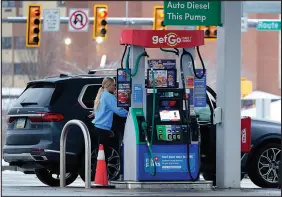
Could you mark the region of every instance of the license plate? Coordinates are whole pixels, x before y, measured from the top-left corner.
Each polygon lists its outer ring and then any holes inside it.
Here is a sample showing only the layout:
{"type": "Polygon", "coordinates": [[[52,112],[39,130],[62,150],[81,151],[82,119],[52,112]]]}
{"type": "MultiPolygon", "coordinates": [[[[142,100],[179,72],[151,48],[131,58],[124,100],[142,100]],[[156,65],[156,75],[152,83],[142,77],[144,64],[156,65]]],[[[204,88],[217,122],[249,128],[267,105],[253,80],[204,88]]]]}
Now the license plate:
{"type": "Polygon", "coordinates": [[[16,128],[21,129],[25,127],[26,119],[22,118],[23,119],[18,119],[16,124],[16,128]]]}

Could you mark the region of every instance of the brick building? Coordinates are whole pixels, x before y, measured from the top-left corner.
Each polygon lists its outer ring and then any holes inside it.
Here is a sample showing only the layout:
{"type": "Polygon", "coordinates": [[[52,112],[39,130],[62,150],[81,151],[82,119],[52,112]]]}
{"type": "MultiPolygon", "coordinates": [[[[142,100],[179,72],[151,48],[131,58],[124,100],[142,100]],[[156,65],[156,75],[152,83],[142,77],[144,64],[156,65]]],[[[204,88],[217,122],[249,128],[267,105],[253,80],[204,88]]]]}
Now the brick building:
{"type": "MultiPolygon", "coordinates": [[[[65,70],[78,71],[77,66],[72,65],[79,65],[80,69],[86,70],[99,67],[102,55],[107,55],[107,65],[118,65],[123,51],[123,46],[119,45],[120,30],[125,28],[148,29],[152,28],[148,26],[136,26],[128,27],[115,25],[108,28],[108,38],[102,44],[97,44],[92,38],[92,25],[89,26],[89,31],[84,33],[77,33],[69,32],[67,25],[60,25],[60,33],[47,33],[43,32],[41,45],[38,51],[34,52],[30,58],[20,58],[20,56],[27,56],[23,51],[31,49],[26,49],[24,44],[25,34],[25,24],[3,24],[2,45],[2,64],[3,68],[2,81],[3,86],[10,86],[23,87],[26,81],[30,79],[25,73],[21,72],[29,62],[37,62],[44,68],[40,72],[44,74],[48,73],[57,74],[65,70]],[[63,39],[69,37],[72,41],[71,45],[65,46],[63,39]]],[[[281,32],[259,32],[254,29],[249,29],[247,33],[242,33],[242,66],[242,76],[253,82],[253,89],[268,92],[274,94],[281,95],[280,82],[281,84],[281,63],[280,59],[281,37],[281,32]]],[[[216,41],[206,41],[204,46],[201,47],[201,53],[208,70],[208,83],[214,87],[216,78],[215,74],[216,58],[216,41]]],[[[106,3],[102,1],[90,1],[46,2],[41,1],[43,8],[49,8],[60,7],[60,12],[61,16],[68,16],[68,8],[90,8],[90,16],[93,16],[93,4],[106,3]]],[[[152,17],[153,13],[153,6],[161,4],[160,0],[147,2],[137,1],[128,1],[128,17],[152,17]]],[[[7,1],[2,3],[2,17],[13,16],[26,16],[27,4],[32,2],[7,1]]],[[[125,1],[107,1],[109,8],[109,17],[125,17],[126,5],[125,1]]],[[[278,19],[280,15],[264,14],[249,14],[249,19],[278,19]]],[[[171,57],[167,54],[163,53],[156,49],[147,50],[152,58],[158,58],[171,57]]],[[[172,27],[167,28],[172,30],[172,27]]]]}

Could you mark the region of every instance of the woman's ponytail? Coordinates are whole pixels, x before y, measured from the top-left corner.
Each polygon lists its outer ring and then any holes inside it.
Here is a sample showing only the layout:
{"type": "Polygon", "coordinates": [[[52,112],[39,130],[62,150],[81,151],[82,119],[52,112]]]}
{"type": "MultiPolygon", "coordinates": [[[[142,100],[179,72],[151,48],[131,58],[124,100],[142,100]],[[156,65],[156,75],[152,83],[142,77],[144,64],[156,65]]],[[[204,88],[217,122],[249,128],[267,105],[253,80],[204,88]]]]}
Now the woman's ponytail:
{"type": "Polygon", "coordinates": [[[100,87],[96,96],[94,103],[94,111],[97,111],[98,108],[100,103],[100,99],[103,91],[103,89],[104,88],[100,87]]]}
{"type": "Polygon", "coordinates": [[[107,89],[111,84],[115,82],[113,78],[107,77],[105,77],[102,82],[102,87],[99,88],[101,89],[99,89],[96,97],[94,103],[94,112],[97,111],[100,103],[101,96],[104,90],[105,87],[107,89]]]}

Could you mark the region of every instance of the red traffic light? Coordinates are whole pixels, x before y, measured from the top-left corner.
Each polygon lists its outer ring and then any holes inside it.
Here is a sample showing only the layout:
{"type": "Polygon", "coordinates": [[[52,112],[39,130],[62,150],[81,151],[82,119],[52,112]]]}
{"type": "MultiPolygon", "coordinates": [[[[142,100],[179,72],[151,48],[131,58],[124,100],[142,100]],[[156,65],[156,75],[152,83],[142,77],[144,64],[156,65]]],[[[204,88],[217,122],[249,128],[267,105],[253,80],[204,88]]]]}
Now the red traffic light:
{"type": "Polygon", "coordinates": [[[103,18],[106,18],[108,13],[107,12],[106,10],[100,10],[99,12],[99,16],[103,18]]]}
{"type": "Polygon", "coordinates": [[[36,16],[39,16],[40,14],[40,10],[35,10],[34,12],[36,16]]]}

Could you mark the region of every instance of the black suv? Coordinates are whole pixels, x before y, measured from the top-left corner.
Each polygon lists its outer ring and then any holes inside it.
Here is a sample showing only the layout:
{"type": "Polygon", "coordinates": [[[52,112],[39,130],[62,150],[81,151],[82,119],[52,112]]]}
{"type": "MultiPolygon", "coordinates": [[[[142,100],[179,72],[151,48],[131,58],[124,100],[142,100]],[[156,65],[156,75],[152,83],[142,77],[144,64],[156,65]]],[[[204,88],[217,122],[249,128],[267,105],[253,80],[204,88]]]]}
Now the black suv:
{"type": "MultiPolygon", "coordinates": [[[[93,110],[93,103],[104,76],[91,73],[93,74],[72,76],[62,75],[55,77],[51,77],[40,80],[29,82],[26,88],[9,111],[7,121],[8,127],[6,141],[3,150],[5,161],[13,165],[26,169],[33,170],[40,181],[49,186],[59,186],[59,163],[60,159],[59,155],[60,139],[61,132],[65,124],[70,120],[75,119],[83,121],[87,126],[93,139],[97,139],[93,131],[93,125],[87,117],[93,110]]],[[[267,150],[271,152],[278,150],[272,158],[266,158],[277,162],[280,160],[281,124],[271,123],[266,121],[252,120],[252,149],[250,154],[242,154],[241,165],[242,177],[248,173],[253,182],[262,187],[273,187],[277,186],[277,179],[276,175],[272,175],[269,180],[262,175],[266,169],[258,169],[259,162],[263,162],[263,157],[267,150]]],[[[215,125],[212,124],[213,111],[216,106],[216,94],[212,89],[207,86],[207,108],[195,109],[201,123],[201,170],[205,179],[215,181],[215,125]]],[[[72,126],[69,130],[67,140],[66,151],[66,161],[67,165],[66,184],[68,185],[75,181],[79,174],[84,181],[84,141],[82,133],[78,126],[72,126]]],[[[126,119],[114,115],[113,130],[116,134],[112,139],[110,150],[111,154],[108,160],[108,169],[109,179],[116,180],[121,172],[120,140],[122,136],[126,119]]],[[[94,180],[95,167],[98,143],[92,145],[92,165],[91,180],[94,180]]],[[[272,172],[277,171],[273,167],[272,172]]]]}
{"type": "MultiPolygon", "coordinates": [[[[34,169],[36,175],[40,181],[49,186],[59,186],[59,158],[60,136],[64,125],[70,120],[75,119],[83,121],[88,127],[90,132],[93,127],[92,123],[87,117],[93,109],[93,101],[104,77],[91,75],[87,76],[73,76],[59,75],[61,76],[47,78],[40,80],[29,82],[25,90],[16,101],[8,113],[7,124],[8,126],[6,138],[6,142],[3,149],[4,154],[3,159],[11,165],[19,166],[24,169],[34,169]]],[[[73,125],[68,132],[66,144],[66,161],[67,165],[66,184],[70,184],[76,180],[79,173],[84,180],[84,139],[79,127],[73,125]]],[[[118,177],[120,169],[119,153],[115,150],[119,150],[118,142],[117,138],[112,138],[112,154],[109,160],[109,175],[112,179],[118,177]]],[[[126,119],[115,116],[114,119],[113,127],[116,132],[123,131],[126,119]]],[[[97,148],[98,145],[93,144],[92,147],[97,148]]],[[[95,139],[95,133],[91,132],[95,139]]],[[[94,174],[91,174],[93,181],[94,174]]]]}

